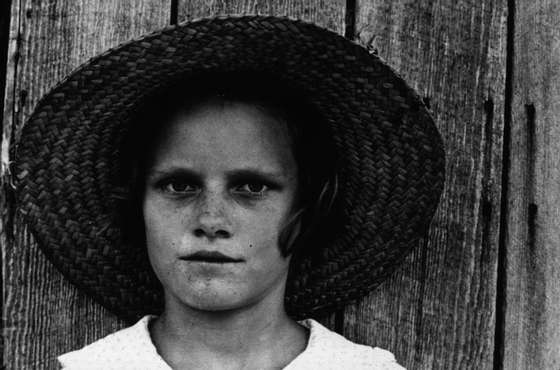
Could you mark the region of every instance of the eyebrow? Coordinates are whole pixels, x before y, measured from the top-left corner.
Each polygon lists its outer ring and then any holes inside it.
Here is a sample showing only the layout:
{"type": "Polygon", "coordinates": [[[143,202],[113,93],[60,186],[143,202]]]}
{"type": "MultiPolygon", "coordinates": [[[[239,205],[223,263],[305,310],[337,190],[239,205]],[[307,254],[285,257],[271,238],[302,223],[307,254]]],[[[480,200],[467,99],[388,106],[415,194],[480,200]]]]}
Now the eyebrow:
{"type": "MultiPolygon", "coordinates": [[[[272,180],[279,181],[285,179],[285,176],[280,172],[265,171],[257,168],[248,167],[229,171],[226,172],[226,177],[231,181],[239,181],[248,179],[259,180],[272,180]]],[[[167,175],[179,176],[195,180],[203,178],[202,174],[192,169],[184,167],[178,167],[172,166],[172,167],[160,169],[150,169],[148,172],[148,177],[150,178],[167,175]]]]}

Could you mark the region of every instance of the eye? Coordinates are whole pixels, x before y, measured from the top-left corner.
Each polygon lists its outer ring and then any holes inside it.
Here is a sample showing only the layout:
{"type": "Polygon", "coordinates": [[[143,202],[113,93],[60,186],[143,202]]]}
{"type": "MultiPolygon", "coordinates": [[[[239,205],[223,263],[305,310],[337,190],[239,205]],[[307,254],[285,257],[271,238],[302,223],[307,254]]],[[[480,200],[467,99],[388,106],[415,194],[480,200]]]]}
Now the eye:
{"type": "Polygon", "coordinates": [[[160,185],[160,187],[164,192],[175,195],[190,195],[194,194],[198,192],[198,187],[194,185],[188,181],[180,179],[168,179],[163,181],[160,185]]]}
{"type": "Polygon", "coordinates": [[[248,196],[253,197],[262,197],[270,189],[266,184],[259,182],[249,182],[238,186],[233,190],[234,193],[248,196]]]}

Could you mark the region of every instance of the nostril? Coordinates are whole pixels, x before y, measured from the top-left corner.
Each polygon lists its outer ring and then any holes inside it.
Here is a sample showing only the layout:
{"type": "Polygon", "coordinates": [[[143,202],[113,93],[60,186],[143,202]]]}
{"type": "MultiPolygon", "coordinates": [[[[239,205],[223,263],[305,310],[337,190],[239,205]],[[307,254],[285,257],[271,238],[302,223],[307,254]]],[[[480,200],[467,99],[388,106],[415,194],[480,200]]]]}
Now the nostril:
{"type": "Polygon", "coordinates": [[[229,232],[225,230],[217,230],[215,233],[216,237],[223,238],[229,238],[231,236],[229,232]]]}
{"type": "Polygon", "coordinates": [[[210,229],[206,230],[203,228],[198,228],[196,229],[195,229],[193,233],[194,233],[195,237],[202,237],[204,236],[212,238],[229,238],[231,235],[229,231],[221,229],[215,230],[215,231],[210,229]]]}

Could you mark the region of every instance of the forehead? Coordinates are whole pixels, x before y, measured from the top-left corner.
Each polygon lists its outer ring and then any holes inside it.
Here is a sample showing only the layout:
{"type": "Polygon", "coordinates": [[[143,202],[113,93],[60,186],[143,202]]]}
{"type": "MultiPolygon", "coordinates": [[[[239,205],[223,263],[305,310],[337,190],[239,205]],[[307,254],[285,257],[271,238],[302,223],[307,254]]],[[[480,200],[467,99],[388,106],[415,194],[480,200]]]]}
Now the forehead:
{"type": "Polygon", "coordinates": [[[167,122],[162,122],[164,129],[154,142],[154,166],[172,166],[185,165],[199,167],[252,167],[282,170],[286,171],[295,166],[292,151],[292,140],[286,123],[263,108],[254,104],[237,102],[208,101],[188,109],[179,110],[170,116],[167,122]]]}

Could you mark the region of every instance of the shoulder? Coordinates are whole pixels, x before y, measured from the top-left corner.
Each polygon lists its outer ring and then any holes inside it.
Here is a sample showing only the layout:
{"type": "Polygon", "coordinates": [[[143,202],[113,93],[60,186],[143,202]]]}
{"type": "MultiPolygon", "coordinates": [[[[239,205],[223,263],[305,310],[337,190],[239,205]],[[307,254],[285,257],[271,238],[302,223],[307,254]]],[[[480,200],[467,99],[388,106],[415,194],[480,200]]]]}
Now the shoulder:
{"type": "Polygon", "coordinates": [[[151,341],[148,328],[148,324],[152,316],[145,316],[133,326],[123,329],[98,340],[78,350],[66,353],[58,357],[58,361],[62,365],[62,369],[72,370],[77,369],[91,370],[104,369],[136,369],[140,368],[161,369],[169,369],[163,366],[163,361],[159,356],[151,341]]]}
{"type": "Polygon", "coordinates": [[[310,335],[307,347],[302,354],[295,359],[285,370],[310,369],[318,369],[325,370],[329,369],[384,370],[403,370],[404,368],[397,363],[394,356],[391,352],[375,347],[355,343],[321,325],[316,320],[308,319],[298,322],[310,330],[310,335]]]}

